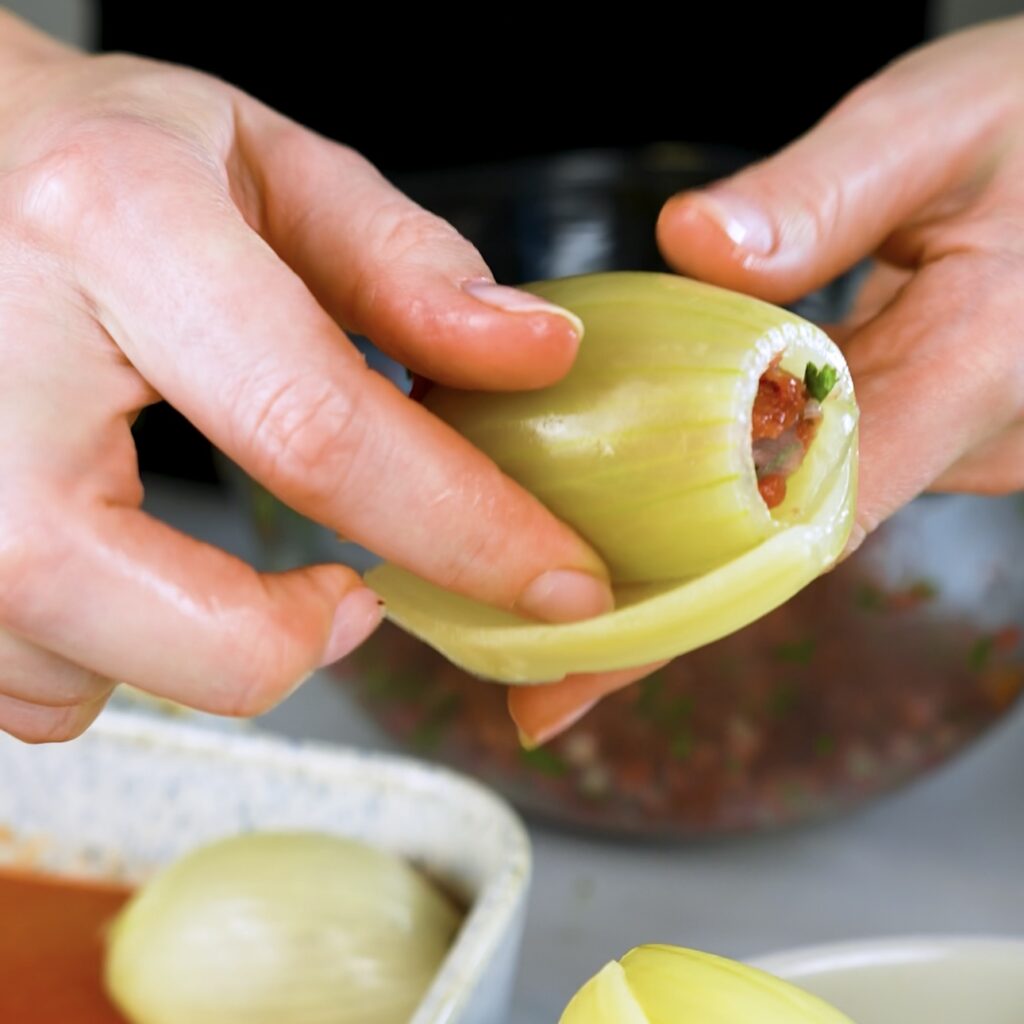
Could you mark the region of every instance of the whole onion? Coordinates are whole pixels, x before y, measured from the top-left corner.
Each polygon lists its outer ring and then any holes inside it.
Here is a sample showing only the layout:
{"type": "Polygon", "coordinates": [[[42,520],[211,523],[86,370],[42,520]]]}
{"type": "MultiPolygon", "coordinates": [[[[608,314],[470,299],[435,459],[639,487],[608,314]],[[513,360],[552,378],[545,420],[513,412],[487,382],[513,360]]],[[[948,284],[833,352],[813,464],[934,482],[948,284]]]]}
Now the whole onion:
{"type": "Polygon", "coordinates": [[[225,840],[188,855],[157,876],[133,898],[116,921],[108,939],[105,986],[114,1002],[134,1024],[406,1024],[439,968],[459,924],[459,915],[449,901],[417,871],[395,856],[344,838],[306,833],[260,833],[225,840]]]}

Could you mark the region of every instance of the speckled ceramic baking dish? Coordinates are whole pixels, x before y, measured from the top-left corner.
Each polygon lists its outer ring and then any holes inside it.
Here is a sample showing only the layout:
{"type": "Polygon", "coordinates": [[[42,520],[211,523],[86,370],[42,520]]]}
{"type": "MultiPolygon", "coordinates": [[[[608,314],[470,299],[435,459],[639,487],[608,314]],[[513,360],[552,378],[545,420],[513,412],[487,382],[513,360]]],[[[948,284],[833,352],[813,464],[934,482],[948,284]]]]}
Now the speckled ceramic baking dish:
{"type": "Polygon", "coordinates": [[[466,897],[471,909],[458,938],[410,1024],[497,1024],[505,1018],[521,937],[523,909],[530,870],[529,842],[522,824],[502,801],[472,780],[409,760],[205,729],[109,710],[82,739],[66,745],[30,748],[0,733],[0,862],[88,877],[139,881],[188,850],[222,836],[257,829],[316,829],[354,837],[403,855],[466,897]]]}

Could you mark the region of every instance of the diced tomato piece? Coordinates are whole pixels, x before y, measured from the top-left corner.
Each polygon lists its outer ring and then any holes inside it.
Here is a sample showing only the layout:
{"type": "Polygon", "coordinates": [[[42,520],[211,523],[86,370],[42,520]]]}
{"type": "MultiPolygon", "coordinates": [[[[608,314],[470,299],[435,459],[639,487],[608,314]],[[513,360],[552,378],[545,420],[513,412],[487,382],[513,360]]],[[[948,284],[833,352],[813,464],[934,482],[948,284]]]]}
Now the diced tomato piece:
{"type": "Polygon", "coordinates": [[[816,433],[819,418],[808,415],[809,396],[802,380],[781,369],[778,357],[760,378],[752,413],[752,443],[755,447],[755,461],[758,473],[758,489],[768,509],[779,507],[786,497],[787,480],[799,467],[816,433]],[[799,458],[792,458],[785,454],[791,451],[799,458]],[[784,439],[777,445],[771,445],[780,438],[784,439]],[[773,448],[783,452],[783,458],[773,448]],[[766,457],[766,447],[771,454],[766,457]]]}
{"type": "Polygon", "coordinates": [[[780,474],[772,474],[762,478],[758,482],[758,489],[762,498],[769,509],[777,507],[784,501],[787,489],[785,477],[780,474]]]}
{"type": "Polygon", "coordinates": [[[772,364],[760,379],[758,389],[753,408],[752,425],[752,440],[775,439],[802,419],[808,400],[806,389],[802,381],[780,368],[776,363],[772,364]]]}

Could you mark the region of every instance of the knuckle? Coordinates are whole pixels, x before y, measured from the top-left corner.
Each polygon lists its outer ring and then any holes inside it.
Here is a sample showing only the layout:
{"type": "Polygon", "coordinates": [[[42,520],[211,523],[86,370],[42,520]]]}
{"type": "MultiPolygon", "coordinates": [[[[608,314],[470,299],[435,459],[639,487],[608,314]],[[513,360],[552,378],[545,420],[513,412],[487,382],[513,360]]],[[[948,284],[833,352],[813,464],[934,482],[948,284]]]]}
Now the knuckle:
{"type": "Polygon", "coordinates": [[[102,202],[107,185],[102,164],[91,147],[82,142],[67,141],[21,170],[17,201],[17,213],[22,224],[31,231],[47,236],[63,234],[83,221],[90,204],[102,202]]]}
{"type": "Polygon", "coordinates": [[[139,113],[92,113],[64,132],[57,143],[13,174],[6,185],[19,223],[33,237],[63,241],[101,236],[112,228],[122,228],[163,214],[167,202],[176,202],[176,190],[168,184],[172,180],[182,185],[215,185],[222,193],[227,187],[227,169],[214,157],[202,136],[139,113]]]}
{"type": "Polygon", "coordinates": [[[401,197],[378,206],[371,215],[367,235],[374,243],[374,252],[380,265],[391,264],[421,253],[433,260],[447,252],[463,253],[469,244],[449,222],[401,197]]]}
{"type": "Polygon", "coordinates": [[[346,286],[347,307],[355,311],[357,324],[396,320],[402,322],[404,336],[419,339],[421,345],[428,346],[442,339],[450,330],[444,310],[423,287],[395,288],[395,281],[406,274],[449,272],[469,277],[487,274],[486,265],[478,250],[447,221],[417,206],[404,197],[396,196],[393,200],[373,204],[359,236],[368,242],[364,254],[346,286]]]}
{"type": "MultiPolygon", "coordinates": [[[[263,395],[249,393],[238,400],[253,411],[243,419],[241,445],[252,454],[254,475],[285,496],[290,503],[306,508],[320,508],[335,501],[352,479],[359,475],[366,445],[366,432],[360,417],[360,389],[358,379],[344,390],[327,382],[300,379],[269,390],[263,395]]],[[[357,372],[370,372],[361,363],[357,372]]]]}
{"type": "Polygon", "coordinates": [[[81,735],[92,721],[92,716],[79,706],[64,708],[33,708],[29,714],[18,716],[18,721],[4,726],[5,730],[24,742],[35,745],[66,742],[74,739],[81,735]]]}
{"type": "Polygon", "coordinates": [[[783,186],[789,195],[779,197],[782,202],[791,204],[795,207],[797,215],[787,217],[781,228],[783,234],[791,233],[798,236],[787,240],[792,244],[800,247],[825,245],[840,235],[843,228],[846,204],[842,176],[834,173],[834,169],[826,165],[808,169],[794,181],[789,174],[783,186]]]}
{"type": "Polygon", "coordinates": [[[494,549],[483,534],[477,533],[468,538],[457,548],[452,557],[440,570],[438,582],[443,587],[457,592],[476,591],[481,568],[493,564],[494,549]]]}
{"type": "Polygon", "coordinates": [[[217,701],[215,707],[207,709],[218,715],[234,718],[251,718],[258,717],[270,711],[287,696],[303,677],[298,676],[283,683],[276,679],[271,678],[264,667],[259,667],[253,674],[238,680],[236,686],[224,692],[217,701]]]}
{"type": "Polygon", "coordinates": [[[47,507],[44,499],[33,501],[23,496],[17,508],[4,508],[0,502],[0,622],[16,627],[30,624],[40,613],[40,602],[45,596],[44,584],[51,585],[60,579],[69,554],[69,547],[64,532],[45,516],[40,516],[36,510],[47,507]]]}
{"type": "Polygon", "coordinates": [[[826,121],[830,121],[852,117],[868,123],[887,123],[893,119],[893,84],[904,75],[903,69],[897,63],[864,80],[853,88],[837,103],[826,117],[826,121]]]}
{"type": "MultiPolygon", "coordinates": [[[[439,586],[480,599],[500,603],[506,591],[519,589],[511,585],[507,573],[495,573],[496,567],[508,567],[507,502],[511,500],[499,475],[489,486],[473,473],[462,487],[457,480],[446,492],[452,502],[468,502],[474,510],[472,528],[461,532],[446,545],[447,557],[440,561],[433,578],[439,586]]],[[[454,508],[451,520],[453,524],[460,520],[454,508]]]]}
{"type": "Polygon", "coordinates": [[[950,326],[954,335],[972,341],[972,381],[991,401],[992,416],[1006,418],[1018,415],[1024,402],[1024,363],[1021,340],[1024,336],[1024,313],[1018,300],[1024,280],[1024,258],[1012,251],[990,245],[969,232],[958,237],[960,249],[947,255],[939,264],[944,272],[943,282],[950,309],[950,326]]]}
{"type": "MultiPolygon", "coordinates": [[[[198,696],[194,705],[205,711],[228,717],[253,717],[265,713],[281,701],[311,672],[323,641],[323,615],[312,612],[300,593],[287,589],[289,574],[264,578],[247,565],[239,569],[248,575],[258,594],[247,601],[245,610],[222,622],[220,633],[224,640],[204,661],[204,666],[190,691],[198,696]],[[276,593],[283,585],[286,589],[284,594],[276,593]]],[[[323,608],[333,608],[334,600],[328,591],[319,596],[323,608]]]]}
{"type": "Polygon", "coordinates": [[[228,717],[251,718],[264,714],[281,702],[311,671],[310,645],[301,634],[302,630],[292,630],[279,623],[274,623],[258,633],[258,638],[244,653],[240,652],[222,674],[220,684],[206,710],[228,717]]]}

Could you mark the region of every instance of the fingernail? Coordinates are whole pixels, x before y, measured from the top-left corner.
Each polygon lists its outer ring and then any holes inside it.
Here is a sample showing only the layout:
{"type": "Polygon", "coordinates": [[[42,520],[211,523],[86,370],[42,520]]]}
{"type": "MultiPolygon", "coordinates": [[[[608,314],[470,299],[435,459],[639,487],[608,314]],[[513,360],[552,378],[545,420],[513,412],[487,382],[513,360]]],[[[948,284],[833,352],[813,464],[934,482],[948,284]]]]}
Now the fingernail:
{"type": "Polygon", "coordinates": [[[360,587],[345,596],[336,608],[330,634],[319,664],[322,668],[344,657],[361,644],[379,626],[384,614],[384,605],[378,595],[368,588],[360,587]]]}
{"type": "Polygon", "coordinates": [[[594,700],[579,706],[538,730],[536,734],[528,738],[534,747],[542,746],[568,730],[587,714],[598,704],[600,700],[594,700]]]}
{"type": "Polygon", "coordinates": [[[517,728],[518,740],[522,749],[528,752],[534,750],[540,745],[538,741],[529,735],[521,728],[517,728]]]}
{"type": "Polygon", "coordinates": [[[582,339],[584,332],[583,320],[569,310],[524,291],[510,287],[497,284],[487,279],[481,278],[464,281],[462,287],[465,292],[482,303],[502,311],[519,314],[528,313],[545,313],[560,316],[569,321],[578,337],[582,339]]]}
{"type": "Polygon", "coordinates": [[[513,704],[509,703],[509,713],[517,729],[518,739],[522,749],[529,752],[536,749],[565,732],[587,714],[600,702],[600,697],[560,711],[558,715],[543,724],[533,723],[535,731],[529,732],[517,721],[516,710],[513,704]]]}
{"type": "Polygon", "coordinates": [[[717,223],[720,228],[737,247],[759,255],[768,255],[775,249],[775,229],[770,219],[760,206],[726,187],[688,194],[687,202],[697,206],[704,214],[717,223]]]}
{"type": "Polygon", "coordinates": [[[536,578],[525,588],[515,605],[516,610],[535,618],[554,623],[575,621],[592,617],[611,611],[614,606],[614,600],[608,583],[590,574],[576,570],[552,570],[536,578]]]}

